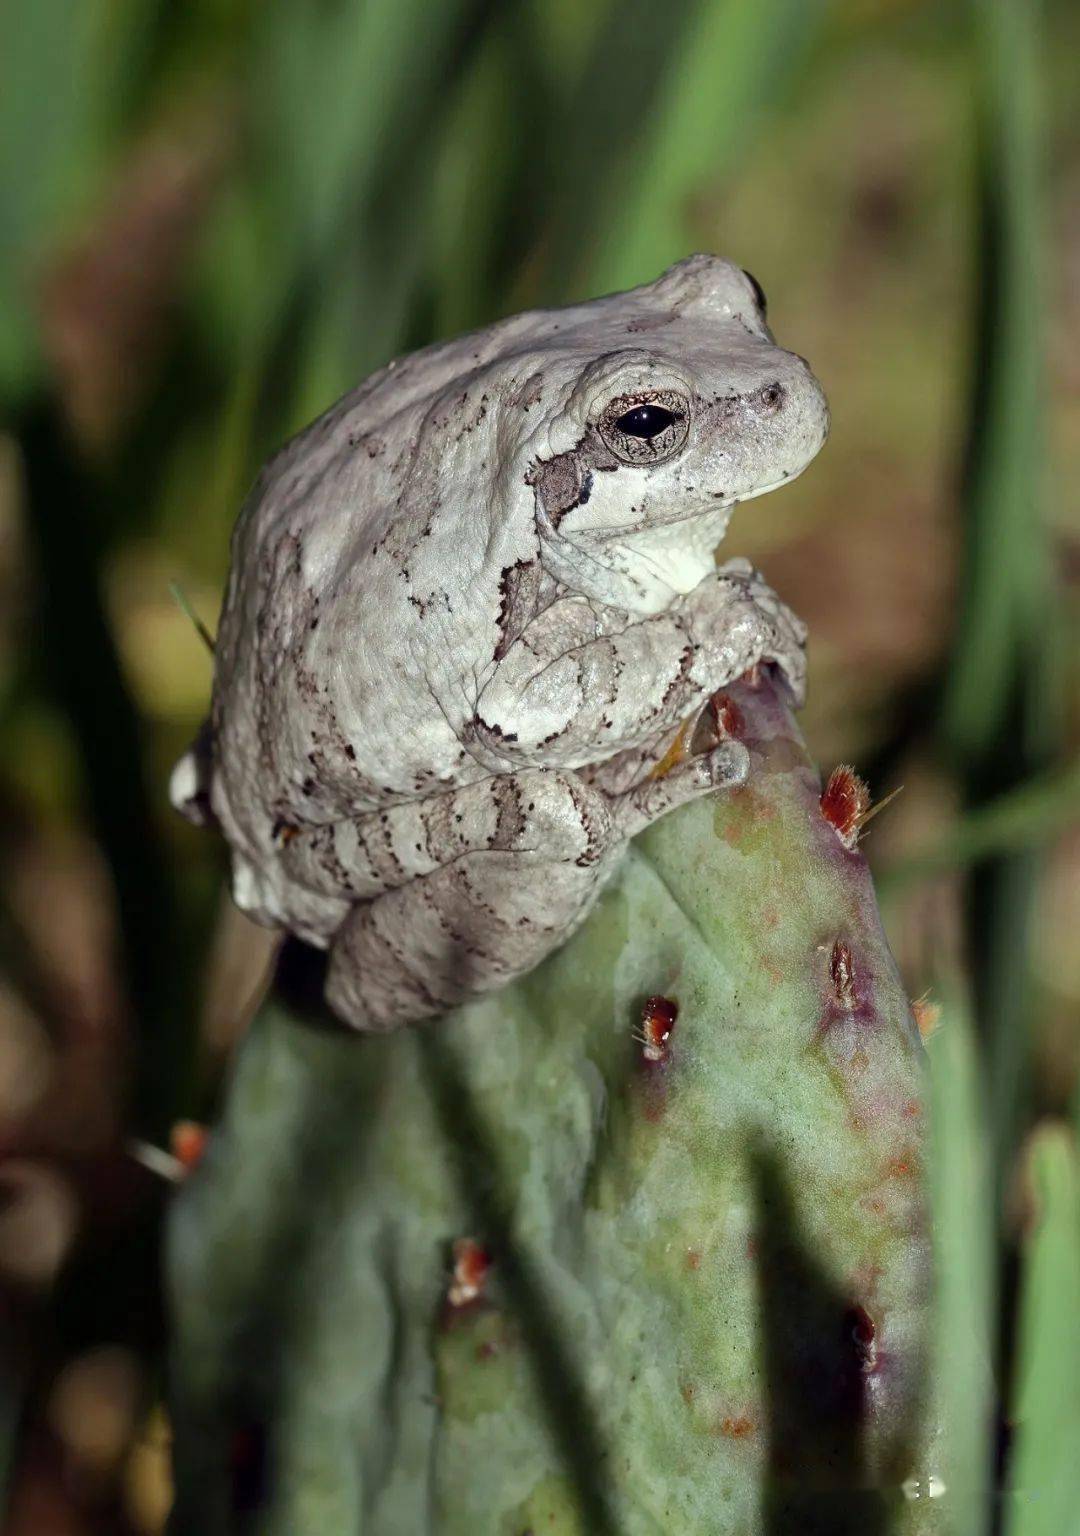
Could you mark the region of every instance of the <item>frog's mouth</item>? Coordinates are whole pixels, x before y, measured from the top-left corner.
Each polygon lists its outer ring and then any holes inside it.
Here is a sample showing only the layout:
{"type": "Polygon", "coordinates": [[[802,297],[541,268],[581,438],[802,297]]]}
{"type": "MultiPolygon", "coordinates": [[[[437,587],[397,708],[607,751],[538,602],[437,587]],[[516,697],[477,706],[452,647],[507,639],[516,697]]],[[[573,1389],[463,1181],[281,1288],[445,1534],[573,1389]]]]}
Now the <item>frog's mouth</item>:
{"type": "Polygon", "coordinates": [[[597,524],[592,526],[574,529],[560,529],[561,536],[573,540],[587,536],[591,542],[605,542],[611,538],[664,529],[709,518],[714,513],[729,512],[741,503],[772,492],[796,479],[807,466],[805,465],[795,471],[787,472],[774,481],[752,489],[731,494],[714,493],[714,500],[679,512],[658,516],[648,516],[629,523],[610,525],[597,524]]]}

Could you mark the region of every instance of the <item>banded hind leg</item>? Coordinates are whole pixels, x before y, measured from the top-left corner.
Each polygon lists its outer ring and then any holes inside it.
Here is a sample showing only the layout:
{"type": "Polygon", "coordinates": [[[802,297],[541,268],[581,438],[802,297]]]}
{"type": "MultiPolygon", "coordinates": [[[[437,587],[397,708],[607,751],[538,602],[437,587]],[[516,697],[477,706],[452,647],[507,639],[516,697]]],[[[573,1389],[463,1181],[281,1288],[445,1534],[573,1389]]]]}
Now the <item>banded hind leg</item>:
{"type": "MultiPolygon", "coordinates": [[[[343,1020],[361,1029],[383,1030],[438,1014],[468,998],[491,990],[532,968],[568,934],[583,917],[622,847],[607,799],[570,772],[536,769],[493,779],[473,789],[486,791],[487,802],[451,811],[445,860],[440,866],[356,906],[342,924],[331,944],[326,999],[343,1020]],[[461,846],[467,821],[472,841],[461,846]]],[[[458,804],[463,790],[445,799],[458,804]]]]}
{"type": "MultiPolygon", "coordinates": [[[[573,771],[532,769],[487,781],[491,802],[487,808],[488,842],[451,855],[442,866],[354,907],[332,941],[326,991],[327,1001],[342,1018],[360,1029],[381,1030],[433,1016],[469,998],[494,989],[532,969],[566,939],[586,914],[630,836],[680,803],[746,779],[746,752],[738,743],[727,743],[659,779],[614,799],[587,784],[573,771]]],[[[453,810],[451,823],[459,840],[465,814],[453,810]]],[[[447,800],[457,804],[461,790],[447,800]]]]}

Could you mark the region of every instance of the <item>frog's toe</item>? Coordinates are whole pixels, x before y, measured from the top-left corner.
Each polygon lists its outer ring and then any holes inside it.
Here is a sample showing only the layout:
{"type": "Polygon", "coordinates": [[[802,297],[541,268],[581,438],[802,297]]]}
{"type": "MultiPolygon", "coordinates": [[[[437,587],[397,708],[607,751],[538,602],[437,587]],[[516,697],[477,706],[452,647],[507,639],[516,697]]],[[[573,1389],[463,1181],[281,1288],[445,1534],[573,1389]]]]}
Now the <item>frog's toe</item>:
{"type": "Polygon", "coordinates": [[[702,787],[714,789],[736,787],[745,783],[749,775],[750,761],[748,749],[742,741],[730,740],[720,744],[694,761],[700,765],[702,787]]]}

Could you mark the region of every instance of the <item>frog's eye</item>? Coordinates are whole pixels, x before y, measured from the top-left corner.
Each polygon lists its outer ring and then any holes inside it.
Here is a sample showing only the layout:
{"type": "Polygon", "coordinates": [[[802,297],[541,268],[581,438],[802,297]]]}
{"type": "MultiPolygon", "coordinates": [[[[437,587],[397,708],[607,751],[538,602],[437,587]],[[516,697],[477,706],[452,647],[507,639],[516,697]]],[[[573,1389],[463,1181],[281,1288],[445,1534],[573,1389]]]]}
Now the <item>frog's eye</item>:
{"type": "Polygon", "coordinates": [[[763,319],[767,318],[767,298],[761,285],[751,272],[742,268],[744,275],[752,288],[756,305],[763,319]]]}
{"type": "Polygon", "coordinates": [[[642,404],[632,408],[617,419],[615,426],[623,434],[648,440],[657,437],[667,428],[673,425],[677,419],[676,414],[662,406],[654,404],[642,404]]]}
{"type": "Polygon", "coordinates": [[[690,413],[688,401],[676,391],[649,391],[630,396],[619,396],[605,407],[598,425],[601,438],[614,455],[625,463],[648,464],[660,462],[674,455],[685,443],[689,428],[690,413]]]}

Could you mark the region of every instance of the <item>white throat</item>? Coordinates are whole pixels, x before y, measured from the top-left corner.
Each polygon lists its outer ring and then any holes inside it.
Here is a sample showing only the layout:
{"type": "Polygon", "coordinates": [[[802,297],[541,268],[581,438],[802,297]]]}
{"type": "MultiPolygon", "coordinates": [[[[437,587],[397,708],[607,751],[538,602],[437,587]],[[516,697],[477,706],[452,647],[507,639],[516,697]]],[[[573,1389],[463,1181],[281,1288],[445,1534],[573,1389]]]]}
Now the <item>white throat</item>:
{"type": "Polygon", "coordinates": [[[715,551],[724,536],[734,502],[685,519],[624,534],[604,536],[603,530],[582,530],[563,537],[544,519],[538,520],[543,564],[563,585],[615,608],[647,615],[665,611],[677,597],[693,590],[715,567],[715,551]]]}

